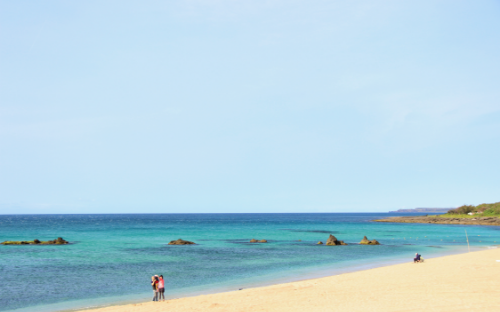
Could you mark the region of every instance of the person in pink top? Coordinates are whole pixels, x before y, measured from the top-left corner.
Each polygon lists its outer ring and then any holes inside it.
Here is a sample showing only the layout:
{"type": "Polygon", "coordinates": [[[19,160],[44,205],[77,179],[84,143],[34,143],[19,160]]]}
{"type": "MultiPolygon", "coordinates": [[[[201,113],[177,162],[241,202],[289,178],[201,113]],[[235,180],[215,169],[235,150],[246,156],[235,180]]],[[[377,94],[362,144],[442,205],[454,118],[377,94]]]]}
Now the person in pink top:
{"type": "Polygon", "coordinates": [[[158,285],[159,299],[158,301],[162,299],[163,296],[163,301],[165,301],[164,292],[165,291],[164,286],[164,282],[163,275],[160,275],[159,278],[158,285]]]}

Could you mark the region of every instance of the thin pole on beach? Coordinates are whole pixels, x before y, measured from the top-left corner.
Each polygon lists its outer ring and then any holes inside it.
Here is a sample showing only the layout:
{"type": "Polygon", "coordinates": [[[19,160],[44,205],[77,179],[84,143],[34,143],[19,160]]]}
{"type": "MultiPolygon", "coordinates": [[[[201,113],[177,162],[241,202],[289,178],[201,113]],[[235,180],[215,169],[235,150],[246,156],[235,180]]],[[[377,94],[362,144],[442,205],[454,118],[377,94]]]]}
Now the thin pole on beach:
{"type": "Polygon", "coordinates": [[[466,230],[465,229],[466,238],[467,238],[468,250],[470,253],[470,247],[468,237],[466,230]]]}

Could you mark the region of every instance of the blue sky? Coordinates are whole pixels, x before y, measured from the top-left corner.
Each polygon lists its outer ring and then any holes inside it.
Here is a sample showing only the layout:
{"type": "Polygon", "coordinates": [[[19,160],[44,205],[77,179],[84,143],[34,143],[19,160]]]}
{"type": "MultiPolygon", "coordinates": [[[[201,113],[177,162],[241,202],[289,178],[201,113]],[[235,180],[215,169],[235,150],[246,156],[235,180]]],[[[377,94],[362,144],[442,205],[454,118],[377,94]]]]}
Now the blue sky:
{"type": "Polygon", "coordinates": [[[367,212],[419,207],[444,207],[500,201],[500,1],[50,1],[0,1],[0,213],[241,212],[367,212]]]}

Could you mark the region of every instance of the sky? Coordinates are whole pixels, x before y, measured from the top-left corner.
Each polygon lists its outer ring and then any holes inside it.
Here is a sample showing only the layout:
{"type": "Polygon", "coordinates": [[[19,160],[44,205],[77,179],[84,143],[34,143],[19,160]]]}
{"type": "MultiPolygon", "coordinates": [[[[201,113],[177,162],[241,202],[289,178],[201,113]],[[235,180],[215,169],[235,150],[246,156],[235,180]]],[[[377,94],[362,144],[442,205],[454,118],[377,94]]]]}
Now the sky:
{"type": "Polygon", "coordinates": [[[0,1],[0,214],[35,213],[194,213],[321,212],[382,212],[403,208],[453,206],[500,202],[500,1],[297,1],[293,0],[259,1],[192,0],[188,1],[0,1]]]}

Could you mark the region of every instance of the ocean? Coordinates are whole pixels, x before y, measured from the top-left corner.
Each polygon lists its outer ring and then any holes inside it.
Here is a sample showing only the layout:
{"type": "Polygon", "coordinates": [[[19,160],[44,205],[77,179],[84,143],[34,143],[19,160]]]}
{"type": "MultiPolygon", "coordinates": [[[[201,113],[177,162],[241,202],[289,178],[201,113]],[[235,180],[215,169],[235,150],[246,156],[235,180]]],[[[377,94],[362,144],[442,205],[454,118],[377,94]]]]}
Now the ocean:
{"type": "Polygon", "coordinates": [[[383,213],[291,213],[287,214],[106,214],[84,215],[0,215],[0,240],[49,240],[62,237],[72,243],[68,245],[46,245],[0,246],[0,311],[56,311],[86,308],[112,304],[151,300],[152,294],[150,279],[153,274],[164,275],[167,299],[216,292],[227,291],[323,276],[380,266],[411,261],[417,251],[425,258],[467,252],[466,229],[472,250],[490,248],[500,242],[500,227],[423,224],[403,224],[377,223],[370,220],[399,215],[383,213]],[[345,246],[316,245],[318,241],[326,242],[330,233],[349,244],[345,246]],[[194,241],[197,245],[172,246],[167,243],[178,238],[194,241]],[[365,235],[380,242],[378,246],[366,246],[357,244],[365,235]],[[249,244],[251,238],[266,239],[269,243],[249,244]]]}

